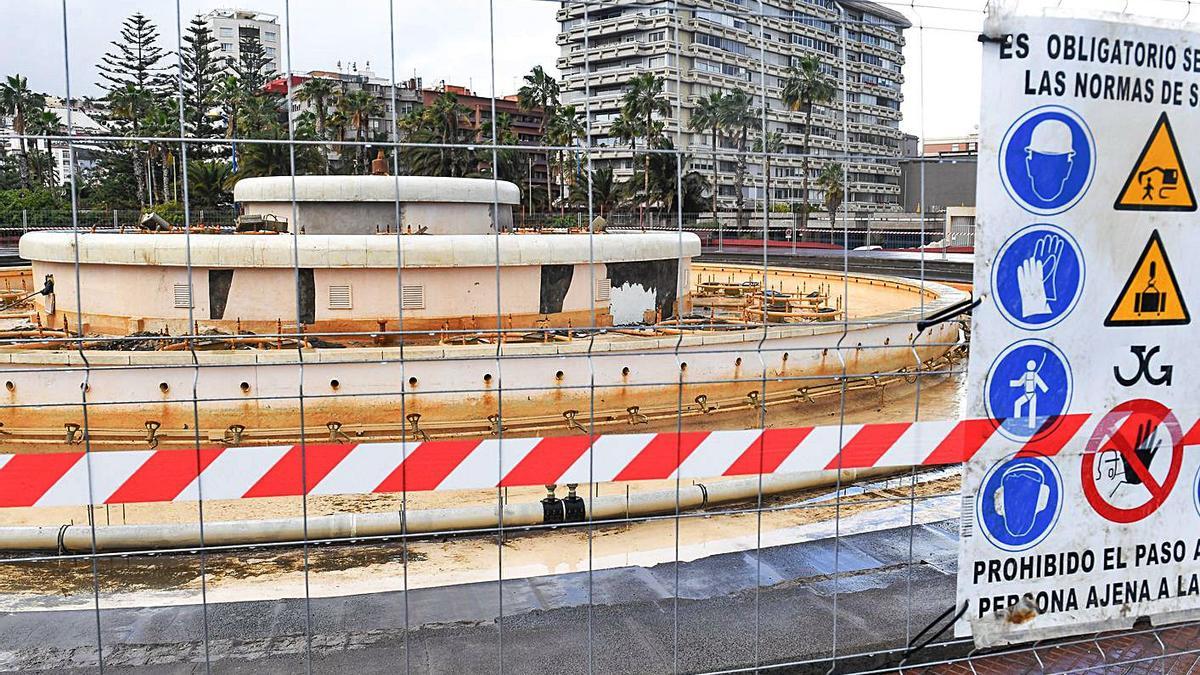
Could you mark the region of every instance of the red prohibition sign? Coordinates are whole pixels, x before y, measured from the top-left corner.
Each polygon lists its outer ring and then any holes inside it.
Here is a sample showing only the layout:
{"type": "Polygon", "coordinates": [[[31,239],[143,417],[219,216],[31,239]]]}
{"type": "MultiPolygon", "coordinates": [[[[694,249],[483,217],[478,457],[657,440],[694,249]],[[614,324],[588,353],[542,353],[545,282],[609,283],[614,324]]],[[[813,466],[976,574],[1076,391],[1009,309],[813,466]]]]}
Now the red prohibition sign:
{"type": "Polygon", "coordinates": [[[1081,474],[1083,490],[1088,502],[1099,515],[1112,522],[1131,523],[1144,519],[1160,508],[1173,489],[1181,470],[1183,455],[1183,436],[1176,418],[1169,408],[1156,401],[1145,399],[1135,399],[1118,405],[1103,417],[1088,441],[1081,461],[1081,474]],[[1133,508],[1123,508],[1110,503],[1100,492],[1093,477],[1096,459],[1101,452],[1112,450],[1119,452],[1124,461],[1136,474],[1150,495],[1146,502],[1133,508]],[[1170,437],[1170,465],[1168,473],[1161,484],[1150,472],[1148,465],[1137,456],[1138,429],[1148,424],[1151,430],[1165,429],[1170,437]]]}

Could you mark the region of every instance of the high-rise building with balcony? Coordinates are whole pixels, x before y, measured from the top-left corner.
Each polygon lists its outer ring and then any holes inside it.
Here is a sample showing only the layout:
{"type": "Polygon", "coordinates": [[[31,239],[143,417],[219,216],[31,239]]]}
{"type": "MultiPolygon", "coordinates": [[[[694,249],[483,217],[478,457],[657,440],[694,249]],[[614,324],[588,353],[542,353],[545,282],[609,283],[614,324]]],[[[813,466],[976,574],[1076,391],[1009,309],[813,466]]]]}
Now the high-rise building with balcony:
{"type": "MultiPolygon", "coordinates": [[[[805,56],[816,56],[837,92],[831,102],[813,107],[808,203],[821,204],[825,197],[814,181],[826,162],[844,158],[849,174],[846,204],[851,213],[901,210],[898,160],[902,153],[903,133],[899,130],[904,38],[902,31],[912,25],[900,14],[871,2],[857,0],[693,0],[686,3],[619,0],[615,2],[569,2],[559,10],[561,55],[557,63],[562,75],[563,101],[591,114],[593,144],[618,148],[623,145],[612,133],[612,122],[619,117],[622,95],[633,75],[648,72],[661,76],[672,111],[663,132],[691,155],[690,168],[710,175],[713,161],[710,133],[690,131],[688,124],[694,107],[702,97],[739,88],[754,96],[757,107],[766,101],[768,131],[781,132],[785,157],[772,159],[770,182],[762,174],[762,161],[749,161],[744,194],[749,204],[766,197],[768,181],[772,201],[801,202],[804,114],[785,107],[781,92],[789,67],[805,56]],[[848,145],[843,139],[843,118],[848,121],[848,145]],[[843,102],[843,66],[846,98],[843,102]]],[[[734,202],[734,155],[719,156],[718,195],[724,204],[734,202]]],[[[613,159],[618,177],[632,173],[632,154],[613,159]]],[[[728,152],[733,143],[726,141],[722,147],[728,152]]]]}
{"type": "Polygon", "coordinates": [[[217,9],[207,13],[204,17],[208,27],[219,46],[219,54],[227,64],[237,63],[241,52],[240,46],[242,38],[257,38],[261,44],[269,65],[264,69],[271,73],[282,72],[280,54],[281,34],[277,15],[247,9],[217,9]]]}

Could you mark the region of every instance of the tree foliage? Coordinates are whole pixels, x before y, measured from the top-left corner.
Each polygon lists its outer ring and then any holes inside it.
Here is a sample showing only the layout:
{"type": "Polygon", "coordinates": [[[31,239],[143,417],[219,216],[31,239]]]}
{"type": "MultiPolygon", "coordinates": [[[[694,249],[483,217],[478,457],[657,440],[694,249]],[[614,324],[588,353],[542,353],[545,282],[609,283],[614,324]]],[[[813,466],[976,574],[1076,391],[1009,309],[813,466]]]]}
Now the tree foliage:
{"type": "MultiPolygon", "coordinates": [[[[183,38],[184,46],[180,59],[184,109],[185,131],[193,137],[209,139],[217,137],[216,125],[210,114],[217,101],[218,87],[222,77],[222,61],[219,55],[219,45],[201,16],[197,15],[190,21],[187,32],[183,38]]],[[[213,146],[205,144],[189,148],[189,154],[198,158],[209,157],[215,154],[213,146]]]]}
{"type": "Polygon", "coordinates": [[[836,92],[833,82],[823,72],[820,60],[813,56],[805,56],[800,58],[796,66],[790,69],[784,82],[782,96],[785,104],[794,111],[803,111],[805,120],[802,149],[802,201],[807,208],[800,209],[802,229],[806,227],[808,218],[809,166],[812,117],[814,105],[831,101],[836,92]]]}

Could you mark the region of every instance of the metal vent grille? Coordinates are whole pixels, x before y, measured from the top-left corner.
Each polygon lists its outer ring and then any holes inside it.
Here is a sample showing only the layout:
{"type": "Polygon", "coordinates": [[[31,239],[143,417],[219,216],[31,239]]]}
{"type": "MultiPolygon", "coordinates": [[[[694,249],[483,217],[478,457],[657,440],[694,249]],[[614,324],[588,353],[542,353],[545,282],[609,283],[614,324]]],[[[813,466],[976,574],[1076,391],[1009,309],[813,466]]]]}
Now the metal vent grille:
{"type": "Polygon", "coordinates": [[[350,285],[332,285],[329,287],[328,308],[332,310],[348,310],[352,308],[352,291],[350,285]]]}
{"type": "Polygon", "coordinates": [[[188,309],[192,307],[191,294],[189,284],[174,284],[173,292],[174,306],[176,308],[188,309]]]}
{"type": "Polygon", "coordinates": [[[611,294],[611,279],[605,278],[596,280],[595,300],[606,302],[610,300],[611,294]]]}
{"type": "Polygon", "coordinates": [[[401,306],[405,309],[425,309],[425,294],[423,285],[403,285],[401,292],[401,306]]]}

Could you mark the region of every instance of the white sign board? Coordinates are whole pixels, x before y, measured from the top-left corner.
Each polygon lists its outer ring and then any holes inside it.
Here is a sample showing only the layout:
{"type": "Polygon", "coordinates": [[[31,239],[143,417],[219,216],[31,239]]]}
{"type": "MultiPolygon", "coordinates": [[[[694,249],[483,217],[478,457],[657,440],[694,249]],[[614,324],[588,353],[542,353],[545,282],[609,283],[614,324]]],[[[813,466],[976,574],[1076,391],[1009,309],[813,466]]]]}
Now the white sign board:
{"type": "Polygon", "coordinates": [[[1190,264],[1200,253],[1200,216],[1189,167],[1200,180],[1200,35],[1160,26],[1062,17],[992,16],[985,30],[978,182],[975,293],[983,302],[975,309],[969,377],[969,415],[993,419],[997,431],[964,470],[958,599],[969,604],[955,631],[989,645],[1130,626],[1142,615],[1159,624],[1195,615],[1200,607],[1200,458],[1191,450],[1200,384],[1200,359],[1194,360],[1199,333],[1190,309],[1200,309],[1200,266],[1190,264]]]}

